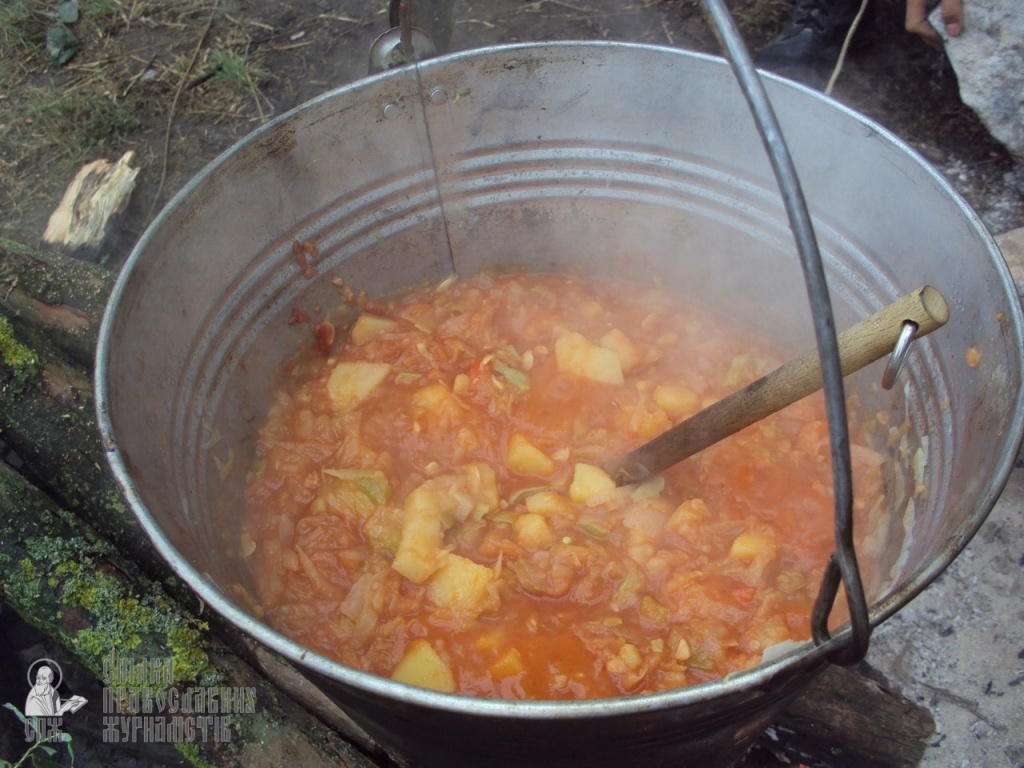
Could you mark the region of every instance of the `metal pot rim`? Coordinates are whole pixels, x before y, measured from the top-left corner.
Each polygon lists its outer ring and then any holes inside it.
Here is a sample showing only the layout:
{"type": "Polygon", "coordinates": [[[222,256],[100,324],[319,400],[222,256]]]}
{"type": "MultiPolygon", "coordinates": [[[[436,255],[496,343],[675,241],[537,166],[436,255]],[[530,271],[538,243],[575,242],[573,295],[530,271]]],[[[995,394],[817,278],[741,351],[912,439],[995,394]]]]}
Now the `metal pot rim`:
{"type": "MultiPolygon", "coordinates": [[[[241,148],[265,138],[296,116],[324,102],[397,76],[405,68],[375,75],[341,86],[289,110],[236,142],[201,170],[173,197],[139,239],[117,279],[105,311],[97,347],[95,373],[97,419],[104,447],[115,478],[141,525],[161,555],[206,604],[262,644],[316,674],[363,691],[435,710],[500,718],[579,719],[658,710],[705,703],[717,697],[765,689],[777,678],[820,667],[846,644],[850,630],[844,626],[828,642],[815,647],[809,641],[780,658],[712,682],[638,696],[578,701],[497,700],[442,693],[410,686],[346,666],[307,649],[260,622],[224,596],[222,591],[180,554],[154,520],[135,483],[114,434],[107,381],[114,322],[126,285],[152,238],[176,208],[212,177],[241,148]]],[[[947,567],[981,526],[1007,480],[1024,433],[1024,392],[1019,392],[1009,433],[1013,436],[1013,450],[1004,454],[978,507],[963,522],[929,565],[910,576],[898,589],[870,609],[871,625],[877,626],[923,590],[947,567]]],[[[656,45],[601,41],[566,41],[501,45],[463,51],[412,65],[427,73],[433,66],[512,52],[526,55],[545,50],[586,53],[590,51],[635,50],[728,65],[721,57],[656,45]]],[[[989,250],[997,255],[999,249],[976,215],[947,181],[912,149],[885,128],[816,91],[764,72],[766,79],[824,101],[908,152],[967,215],[989,250]]],[[[993,260],[1005,289],[1014,290],[1008,268],[999,260],[993,260]]],[[[1011,322],[1018,328],[1024,327],[1019,306],[1013,305],[1011,322]]]]}

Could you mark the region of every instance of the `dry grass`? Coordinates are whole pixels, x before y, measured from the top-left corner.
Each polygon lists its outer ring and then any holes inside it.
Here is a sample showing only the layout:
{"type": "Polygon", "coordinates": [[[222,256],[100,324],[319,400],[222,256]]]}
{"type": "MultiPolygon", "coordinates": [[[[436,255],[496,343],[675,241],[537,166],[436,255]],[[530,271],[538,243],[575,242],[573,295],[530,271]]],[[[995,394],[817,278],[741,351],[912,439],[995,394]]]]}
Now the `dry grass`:
{"type": "MultiPolygon", "coordinates": [[[[329,15],[291,2],[280,7],[298,9],[298,15],[275,17],[280,29],[262,22],[252,8],[239,12],[233,0],[78,0],[82,16],[72,29],[83,46],[67,65],[57,68],[46,52],[45,38],[57,0],[0,0],[0,234],[34,244],[67,185],[81,165],[99,157],[114,160],[130,148],[141,168],[131,221],[135,235],[175,187],[237,138],[273,116],[277,110],[265,95],[272,84],[276,98],[286,100],[300,80],[328,87],[340,83],[321,67],[320,57],[350,43],[349,35],[384,29],[387,5],[367,0],[336,0],[329,15]],[[270,72],[281,72],[279,83],[270,72]]],[[[458,0],[457,22],[473,45],[505,43],[524,33],[538,39],[626,37],[638,41],[717,50],[696,0],[545,0],[495,3],[458,0]]],[[[729,0],[742,25],[765,38],[775,32],[789,12],[791,0],[729,0]]],[[[263,12],[273,15],[274,4],[258,3],[263,12]]]]}
{"type": "Polygon", "coordinates": [[[162,138],[170,121],[195,118],[237,125],[239,132],[267,119],[273,111],[260,89],[269,78],[261,65],[261,51],[252,40],[265,30],[238,21],[219,8],[219,0],[79,0],[81,19],[72,29],[83,46],[66,66],[58,68],[50,59],[45,46],[46,31],[52,21],[46,11],[56,4],[37,0],[1,0],[0,5],[0,215],[0,234],[35,243],[45,226],[45,219],[80,165],[99,157],[114,158],[133,148],[150,180],[158,174],[166,150],[162,138]]]}

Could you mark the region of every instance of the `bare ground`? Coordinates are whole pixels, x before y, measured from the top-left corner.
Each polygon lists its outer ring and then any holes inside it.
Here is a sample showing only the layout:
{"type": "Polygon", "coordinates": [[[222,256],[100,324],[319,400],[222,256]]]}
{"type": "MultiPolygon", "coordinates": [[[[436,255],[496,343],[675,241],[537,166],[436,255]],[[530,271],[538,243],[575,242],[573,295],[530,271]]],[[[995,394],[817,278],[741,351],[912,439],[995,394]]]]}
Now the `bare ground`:
{"type": "MultiPolygon", "coordinates": [[[[113,159],[129,148],[143,169],[123,229],[107,260],[113,267],[121,263],[156,211],[207,162],[261,123],[325,91],[365,75],[371,41],[388,26],[385,0],[226,0],[210,5],[194,0],[83,0],[83,20],[75,27],[84,45],[68,66],[56,68],[42,46],[45,18],[22,25],[26,41],[0,91],[0,233],[34,244],[78,165],[101,156],[113,159]]],[[[958,95],[955,76],[945,57],[902,30],[903,0],[874,0],[875,12],[863,31],[864,44],[850,54],[833,94],[836,99],[876,120],[916,148],[951,181],[995,234],[1024,224],[1024,176],[958,95]]],[[[456,0],[453,50],[518,41],[562,39],[604,39],[641,42],[718,53],[718,46],[695,0],[542,0],[526,3],[515,0],[456,0]]],[[[731,4],[750,48],[755,51],[779,29],[789,11],[787,0],[735,0],[731,4]]]]}

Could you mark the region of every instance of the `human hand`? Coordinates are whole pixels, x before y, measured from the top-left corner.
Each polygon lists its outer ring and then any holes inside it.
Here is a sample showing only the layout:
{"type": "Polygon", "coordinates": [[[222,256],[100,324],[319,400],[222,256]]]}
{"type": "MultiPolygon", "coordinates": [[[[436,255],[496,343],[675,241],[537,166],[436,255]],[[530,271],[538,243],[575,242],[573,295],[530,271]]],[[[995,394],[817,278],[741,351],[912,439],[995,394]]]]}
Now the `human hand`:
{"type": "MultiPolygon", "coordinates": [[[[906,7],[905,27],[907,31],[920,35],[926,43],[937,49],[942,49],[943,45],[942,38],[928,22],[927,17],[926,0],[907,0],[906,7]]],[[[941,13],[946,33],[954,37],[961,33],[963,21],[962,0],[941,0],[941,13]]]]}

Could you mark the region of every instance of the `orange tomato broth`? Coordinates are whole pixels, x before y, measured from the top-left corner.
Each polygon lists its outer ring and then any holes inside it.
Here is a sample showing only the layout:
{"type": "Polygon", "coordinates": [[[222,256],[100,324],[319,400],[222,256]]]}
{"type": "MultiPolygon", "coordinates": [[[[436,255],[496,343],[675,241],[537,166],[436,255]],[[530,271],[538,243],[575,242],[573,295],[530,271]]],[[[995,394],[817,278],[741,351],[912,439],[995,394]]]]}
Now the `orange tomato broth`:
{"type": "MultiPolygon", "coordinates": [[[[259,434],[256,462],[248,476],[243,548],[267,622],[302,645],[350,666],[420,686],[482,697],[546,699],[598,698],[657,691],[716,679],[759,663],[767,646],[809,638],[809,615],[833,541],[832,498],[827,425],[820,395],[805,399],[638,486],[616,488],[601,467],[782,362],[756,333],[657,289],[572,275],[484,273],[367,304],[347,340],[327,356],[312,352],[296,358],[259,434]]],[[[881,496],[881,456],[867,448],[853,418],[855,514],[881,496]]]]}

